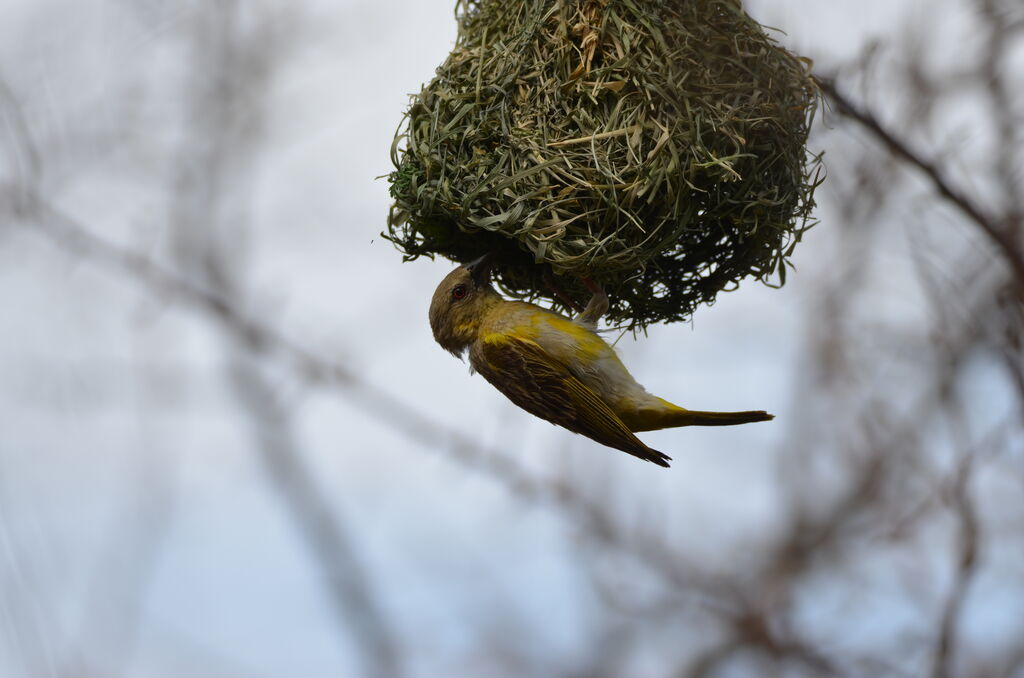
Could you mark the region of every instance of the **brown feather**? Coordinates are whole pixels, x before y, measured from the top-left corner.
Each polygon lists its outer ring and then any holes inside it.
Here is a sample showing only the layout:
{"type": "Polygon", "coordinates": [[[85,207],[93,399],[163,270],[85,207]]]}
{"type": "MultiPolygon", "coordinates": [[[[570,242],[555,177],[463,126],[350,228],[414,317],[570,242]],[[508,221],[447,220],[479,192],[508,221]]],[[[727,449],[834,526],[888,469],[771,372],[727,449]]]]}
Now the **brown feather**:
{"type": "Polygon", "coordinates": [[[519,407],[536,416],[590,438],[600,443],[628,453],[667,468],[670,457],[650,448],[637,438],[604,401],[592,390],[569,372],[564,365],[550,356],[535,342],[506,333],[494,333],[479,338],[470,346],[470,362],[474,369],[519,407]]]}

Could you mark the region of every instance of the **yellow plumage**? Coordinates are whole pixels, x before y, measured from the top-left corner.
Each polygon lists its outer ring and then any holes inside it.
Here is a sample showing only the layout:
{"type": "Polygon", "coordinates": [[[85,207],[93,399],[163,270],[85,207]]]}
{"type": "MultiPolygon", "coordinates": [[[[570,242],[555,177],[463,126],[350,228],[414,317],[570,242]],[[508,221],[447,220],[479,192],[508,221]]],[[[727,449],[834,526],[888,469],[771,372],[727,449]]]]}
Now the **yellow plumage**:
{"type": "Polygon", "coordinates": [[[502,299],[488,284],[488,266],[483,260],[456,269],[441,282],[433,296],[429,314],[434,337],[442,347],[460,357],[468,347],[471,367],[520,407],[539,417],[602,443],[666,467],[670,458],[646,445],[635,436],[635,432],[691,425],[731,425],[772,419],[763,411],[719,413],[687,410],[648,393],[629,373],[612,348],[595,332],[596,322],[607,307],[607,298],[598,291],[579,318],[570,319],[532,304],[502,299]]]}

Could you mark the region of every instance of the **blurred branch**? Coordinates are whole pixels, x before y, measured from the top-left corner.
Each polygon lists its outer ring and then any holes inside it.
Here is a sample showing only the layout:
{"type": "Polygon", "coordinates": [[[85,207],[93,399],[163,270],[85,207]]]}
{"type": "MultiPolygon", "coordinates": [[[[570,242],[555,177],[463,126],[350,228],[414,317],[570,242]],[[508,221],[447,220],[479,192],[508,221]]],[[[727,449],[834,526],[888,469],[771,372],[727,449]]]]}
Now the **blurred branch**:
{"type": "Polygon", "coordinates": [[[139,474],[128,481],[135,494],[133,503],[118,513],[108,533],[97,565],[93,569],[89,593],[79,618],[77,632],[62,655],[63,662],[59,675],[77,678],[131,676],[132,662],[145,621],[147,597],[158,569],[164,546],[174,523],[177,494],[177,477],[164,455],[152,454],[139,469],[139,474]],[[112,600],[120,600],[116,615],[109,614],[112,600]]]}
{"type": "Polygon", "coordinates": [[[39,152],[32,140],[29,125],[20,102],[4,78],[0,76],[0,119],[4,122],[8,132],[9,142],[12,147],[16,174],[15,186],[21,191],[11,191],[11,199],[18,200],[25,192],[33,190],[38,183],[41,173],[41,164],[39,152]]]}
{"type": "Polygon", "coordinates": [[[980,534],[979,520],[968,492],[968,485],[971,475],[971,457],[967,457],[956,475],[953,491],[953,499],[959,525],[957,558],[954,581],[940,619],[939,632],[933,658],[932,673],[935,678],[947,678],[958,674],[953,668],[953,650],[956,640],[957,632],[968,590],[977,568],[980,534]]]}
{"type": "Polygon", "coordinates": [[[269,477],[285,500],[296,528],[314,553],[327,589],[336,603],[331,607],[341,626],[355,626],[359,653],[364,656],[364,675],[394,678],[401,675],[399,645],[371,593],[373,581],[360,561],[347,528],[339,518],[300,456],[291,428],[291,421],[265,380],[258,373],[258,367],[233,361],[230,369],[238,391],[252,414],[257,432],[259,456],[269,477]]]}
{"type": "Polygon", "coordinates": [[[928,177],[939,194],[948,200],[983,232],[1002,254],[1013,272],[1017,284],[1018,296],[1024,295],[1024,257],[1013,239],[1008,223],[1005,228],[988,215],[969,198],[947,181],[936,164],[926,159],[882,124],[875,114],[858,106],[837,88],[830,78],[816,77],[816,82],[825,94],[837,105],[840,112],[859,123],[893,153],[919,169],[928,177]]]}
{"type": "Polygon", "coordinates": [[[1019,87],[1019,83],[1009,77],[1006,71],[1013,45],[1012,34],[1024,27],[1024,17],[1012,22],[1008,12],[1001,10],[997,0],[976,0],[979,14],[985,23],[987,34],[985,41],[986,48],[981,66],[981,80],[988,84],[984,89],[989,99],[995,130],[1001,143],[997,146],[995,163],[996,173],[995,178],[1001,188],[1006,204],[1009,226],[1015,237],[1019,237],[1024,217],[1024,193],[1020,184],[1023,168],[1019,167],[1021,148],[1019,129],[1020,116],[1014,106],[1013,94],[1019,87]]]}
{"type": "MultiPolygon", "coordinates": [[[[532,476],[508,456],[485,447],[459,431],[439,424],[423,411],[364,380],[344,364],[314,355],[288,338],[277,329],[247,316],[218,294],[208,290],[137,253],[97,237],[57,209],[34,196],[30,208],[38,231],[61,247],[104,268],[131,276],[159,297],[173,299],[201,309],[236,335],[243,344],[268,356],[277,356],[307,382],[348,392],[350,402],[380,422],[424,448],[443,451],[450,459],[491,476],[515,495],[527,501],[547,501],[559,506],[585,530],[599,541],[630,555],[677,589],[696,595],[696,601],[706,610],[725,613],[737,610],[727,598],[729,589],[717,577],[703,574],[681,564],[683,558],[647,532],[636,533],[620,525],[607,503],[589,499],[572,484],[555,479],[543,479],[532,476]]],[[[5,193],[0,186],[0,204],[5,193]]]]}
{"type": "MultiPolygon", "coordinates": [[[[232,200],[231,193],[248,177],[261,142],[269,80],[284,45],[288,43],[281,14],[259,14],[259,20],[247,21],[239,0],[225,0],[193,13],[189,34],[193,67],[186,85],[186,121],[188,125],[171,191],[177,198],[170,203],[171,249],[177,270],[218,299],[221,308],[236,308],[244,302],[245,291],[239,243],[247,237],[249,199],[232,200]]],[[[227,375],[255,435],[258,460],[318,571],[339,629],[352,635],[352,649],[361,665],[361,675],[394,678],[402,674],[398,639],[377,599],[374,584],[342,515],[317,484],[294,434],[291,413],[276,397],[273,385],[259,361],[264,344],[249,341],[232,326],[221,324],[227,343],[227,375]]]]}
{"type": "MultiPolygon", "coordinates": [[[[973,474],[976,452],[972,443],[971,424],[962,400],[950,389],[941,394],[946,407],[948,424],[963,456],[952,477],[949,492],[957,524],[955,539],[955,558],[953,582],[939,619],[938,632],[933,653],[932,674],[935,678],[948,678],[958,674],[955,670],[955,650],[964,607],[970,585],[978,568],[981,534],[980,520],[970,494],[970,484],[973,474]]],[[[981,440],[987,441],[995,434],[993,430],[981,440]]],[[[980,440],[978,450],[985,450],[987,446],[980,440]]]]}
{"type": "Polygon", "coordinates": [[[0,493],[0,619],[12,632],[17,658],[11,658],[11,665],[20,664],[28,676],[57,676],[60,659],[55,648],[63,644],[64,638],[55,620],[56,614],[48,597],[44,595],[45,587],[35,580],[32,564],[25,561],[25,550],[17,543],[3,502],[4,496],[0,493]]]}

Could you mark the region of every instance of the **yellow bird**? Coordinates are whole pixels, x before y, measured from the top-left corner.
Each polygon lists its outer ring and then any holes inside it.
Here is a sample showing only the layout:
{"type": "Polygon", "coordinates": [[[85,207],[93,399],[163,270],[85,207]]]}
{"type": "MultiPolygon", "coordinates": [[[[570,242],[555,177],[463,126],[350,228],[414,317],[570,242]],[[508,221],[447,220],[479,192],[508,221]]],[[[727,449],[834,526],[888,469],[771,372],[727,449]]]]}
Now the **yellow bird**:
{"type": "Polygon", "coordinates": [[[468,347],[471,366],[515,404],[538,417],[604,444],[667,468],[670,457],[645,445],[634,432],[693,425],[730,425],[770,420],[773,416],[763,411],[709,412],[688,410],[648,393],[630,374],[613,349],[595,332],[598,319],[608,308],[607,296],[594,285],[593,296],[583,313],[574,320],[530,303],[504,300],[490,285],[490,259],[489,255],[457,268],[442,280],[433,296],[428,315],[434,337],[443,348],[461,358],[468,347]]]}

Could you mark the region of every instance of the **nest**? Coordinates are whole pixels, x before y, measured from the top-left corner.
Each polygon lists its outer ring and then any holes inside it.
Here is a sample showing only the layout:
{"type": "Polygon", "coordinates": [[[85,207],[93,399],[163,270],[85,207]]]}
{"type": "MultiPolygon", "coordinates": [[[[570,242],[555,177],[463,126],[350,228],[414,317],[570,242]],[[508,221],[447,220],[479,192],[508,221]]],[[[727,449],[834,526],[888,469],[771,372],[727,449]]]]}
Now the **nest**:
{"type": "Polygon", "coordinates": [[[464,0],[457,5],[459,33],[455,48],[432,80],[413,100],[394,146],[390,188],[394,201],[385,235],[409,258],[439,255],[463,262],[489,251],[496,254],[495,282],[509,295],[564,306],[588,298],[581,278],[591,278],[604,286],[611,299],[608,319],[631,328],[687,319],[698,306],[750,276],[771,284],[784,283],[786,259],[807,227],[820,172],[819,158],[809,155],[804,145],[819,96],[806,62],[777,45],[735,0],[464,0]]]}

